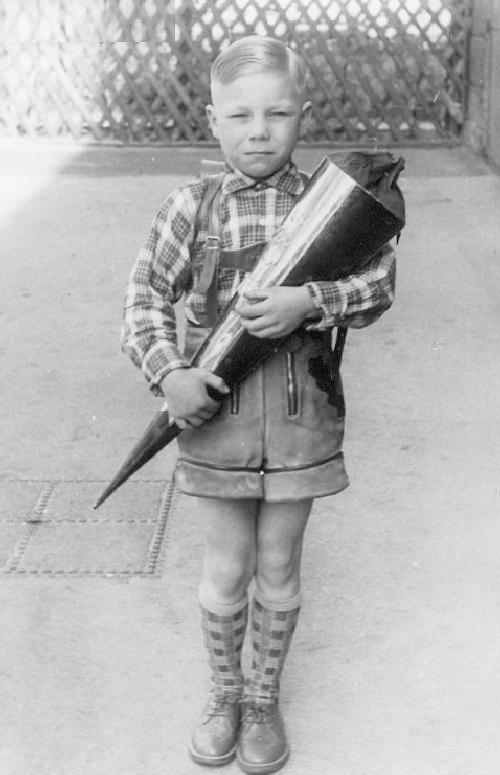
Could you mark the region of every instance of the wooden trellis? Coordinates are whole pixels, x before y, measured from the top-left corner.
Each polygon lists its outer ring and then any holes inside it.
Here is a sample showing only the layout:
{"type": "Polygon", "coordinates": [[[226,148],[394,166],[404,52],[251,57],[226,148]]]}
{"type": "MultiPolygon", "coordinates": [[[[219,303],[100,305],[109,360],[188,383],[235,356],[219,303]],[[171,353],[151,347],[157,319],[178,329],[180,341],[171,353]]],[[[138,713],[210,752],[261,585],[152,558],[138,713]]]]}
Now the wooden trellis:
{"type": "Polygon", "coordinates": [[[309,91],[315,110],[305,141],[363,144],[376,142],[409,143],[448,141],[459,135],[464,116],[466,59],[471,0],[217,0],[28,0],[0,0],[0,136],[130,142],[195,143],[212,140],[205,116],[205,106],[209,100],[209,68],[216,55],[230,41],[247,34],[270,35],[283,40],[302,54],[308,69],[309,91]]]}

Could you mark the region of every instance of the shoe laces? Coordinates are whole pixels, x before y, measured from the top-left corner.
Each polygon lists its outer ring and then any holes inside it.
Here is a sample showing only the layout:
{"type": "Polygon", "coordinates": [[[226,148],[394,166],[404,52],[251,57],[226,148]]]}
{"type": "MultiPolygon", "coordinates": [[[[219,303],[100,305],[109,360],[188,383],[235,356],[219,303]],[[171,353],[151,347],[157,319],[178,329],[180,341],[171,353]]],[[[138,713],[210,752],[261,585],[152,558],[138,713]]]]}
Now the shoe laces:
{"type": "Polygon", "coordinates": [[[208,716],[225,715],[229,706],[240,701],[240,699],[237,695],[231,694],[218,694],[212,693],[209,698],[207,713],[208,716]]]}
{"type": "Polygon", "coordinates": [[[243,700],[242,702],[244,710],[243,711],[243,721],[248,724],[264,724],[268,722],[274,705],[273,703],[249,703],[243,700]]]}

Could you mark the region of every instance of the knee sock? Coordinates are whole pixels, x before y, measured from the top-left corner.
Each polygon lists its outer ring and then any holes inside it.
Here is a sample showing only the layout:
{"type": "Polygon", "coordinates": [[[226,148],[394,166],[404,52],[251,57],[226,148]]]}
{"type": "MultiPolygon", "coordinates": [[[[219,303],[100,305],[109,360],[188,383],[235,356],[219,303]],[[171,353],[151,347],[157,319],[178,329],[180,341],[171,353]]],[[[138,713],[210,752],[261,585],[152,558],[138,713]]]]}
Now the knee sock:
{"type": "Polygon", "coordinates": [[[246,595],[242,600],[232,606],[222,606],[211,603],[204,605],[200,598],[201,620],[205,643],[208,653],[211,676],[212,690],[217,694],[234,694],[241,695],[243,691],[244,681],[241,665],[241,654],[248,617],[248,600],[246,595]]]}
{"type": "Polygon", "coordinates": [[[297,622],[300,609],[300,594],[288,600],[278,602],[265,600],[257,591],[254,597],[251,622],[252,640],[252,676],[246,681],[245,694],[245,700],[271,703],[278,701],[280,678],[288,652],[290,644],[297,622]]]}

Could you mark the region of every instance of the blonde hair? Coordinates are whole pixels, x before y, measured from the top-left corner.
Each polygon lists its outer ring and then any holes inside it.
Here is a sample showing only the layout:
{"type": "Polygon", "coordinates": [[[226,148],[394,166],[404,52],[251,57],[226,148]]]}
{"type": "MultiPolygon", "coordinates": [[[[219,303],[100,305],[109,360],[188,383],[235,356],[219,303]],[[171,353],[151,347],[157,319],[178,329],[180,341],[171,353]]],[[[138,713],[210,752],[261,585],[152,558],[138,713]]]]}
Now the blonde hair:
{"type": "Polygon", "coordinates": [[[211,68],[211,80],[212,86],[216,84],[227,85],[243,75],[259,73],[268,71],[287,74],[293,80],[298,96],[304,99],[306,84],[306,70],[303,61],[299,55],[282,42],[276,39],[256,35],[252,35],[240,39],[232,43],[217,56],[211,68]]]}

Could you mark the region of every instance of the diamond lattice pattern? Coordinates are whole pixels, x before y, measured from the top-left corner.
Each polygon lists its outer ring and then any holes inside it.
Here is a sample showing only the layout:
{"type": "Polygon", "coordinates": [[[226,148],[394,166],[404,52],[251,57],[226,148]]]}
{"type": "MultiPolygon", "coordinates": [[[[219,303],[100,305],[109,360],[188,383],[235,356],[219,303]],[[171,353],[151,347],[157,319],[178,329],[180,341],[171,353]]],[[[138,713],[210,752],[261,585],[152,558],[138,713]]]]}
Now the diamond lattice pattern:
{"type": "Polygon", "coordinates": [[[125,142],[195,142],[212,140],[205,116],[205,105],[210,101],[208,72],[219,49],[245,34],[271,35],[284,41],[302,54],[308,69],[309,93],[315,109],[304,140],[349,143],[441,141],[459,134],[463,119],[467,39],[470,23],[470,0],[275,0],[31,0],[29,4],[0,0],[0,101],[0,136],[113,140],[125,142]]]}

